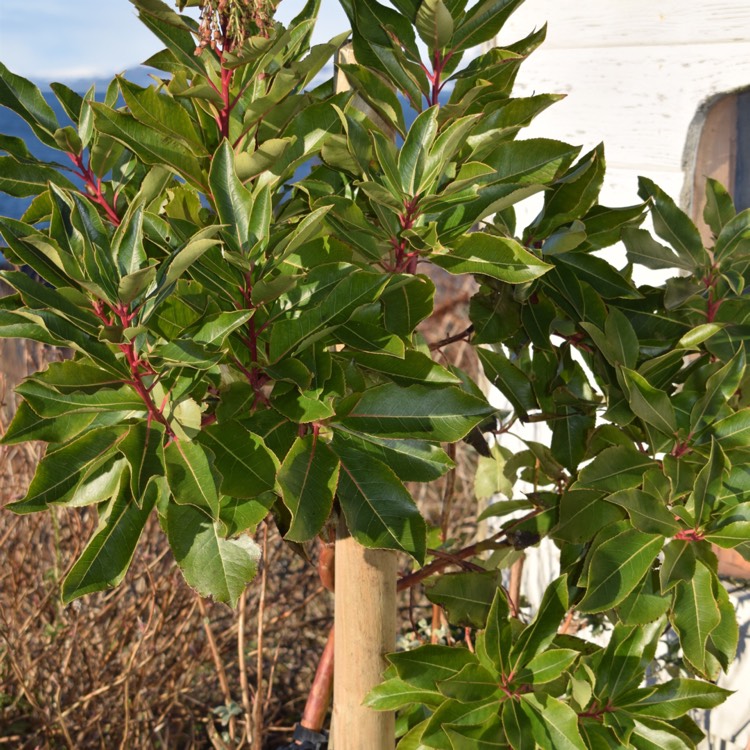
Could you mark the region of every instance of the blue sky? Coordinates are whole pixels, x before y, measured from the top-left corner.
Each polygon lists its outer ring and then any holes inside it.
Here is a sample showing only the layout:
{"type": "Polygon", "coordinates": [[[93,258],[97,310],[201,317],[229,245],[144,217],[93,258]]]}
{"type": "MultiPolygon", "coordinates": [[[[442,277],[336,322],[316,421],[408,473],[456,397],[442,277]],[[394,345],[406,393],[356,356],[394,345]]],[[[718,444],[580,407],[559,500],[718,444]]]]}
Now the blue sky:
{"type": "MultiPolygon", "coordinates": [[[[128,0],[0,0],[0,60],[14,72],[35,80],[58,80],[107,76],[136,66],[161,48],[159,41],[138,21],[134,8],[128,0]]],[[[336,0],[323,0],[314,42],[320,42],[348,28],[347,20],[336,0]]],[[[282,0],[277,15],[285,23],[303,6],[302,0],[282,0]]]]}

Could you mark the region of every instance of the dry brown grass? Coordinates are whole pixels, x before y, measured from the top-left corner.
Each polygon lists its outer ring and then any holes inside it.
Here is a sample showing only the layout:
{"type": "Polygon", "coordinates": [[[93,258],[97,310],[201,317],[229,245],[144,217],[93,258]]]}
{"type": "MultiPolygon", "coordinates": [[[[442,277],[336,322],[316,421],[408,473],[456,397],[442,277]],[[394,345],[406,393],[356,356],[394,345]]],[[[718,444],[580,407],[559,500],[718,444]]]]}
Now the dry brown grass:
{"type": "MultiPolygon", "coordinates": [[[[299,720],[332,619],[332,596],[322,588],[314,566],[293,553],[271,529],[266,552],[265,608],[260,607],[260,577],[246,592],[244,606],[236,612],[223,605],[200,600],[181,578],[155,517],[148,524],[127,577],[120,587],[62,606],[59,585],[96,526],[95,511],[56,509],[52,512],[19,517],[0,508],[0,746],[21,750],[120,748],[124,750],[249,747],[258,722],[268,749],[289,743],[294,721],[299,720]],[[262,655],[258,660],[258,615],[262,618],[262,655]],[[226,725],[227,702],[237,712],[226,725]],[[262,667],[262,684],[257,692],[258,667],[262,667]],[[240,678],[244,661],[246,680],[240,678]]],[[[23,494],[41,454],[39,445],[0,446],[0,507],[23,494]]],[[[467,538],[473,533],[472,464],[461,459],[455,478],[451,530],[467,538]]],[[[439,523],[446,480],[418,488],[418,501],[432,523],[439,523]]],[[[445,304],[434,340],[461,330],[466,323],[455,304],[445,304]]],[[[432,611],[418,595],[402,599],[405,628],[432,611]]],[[[31,343],[26,348],[26,372],[38,370],[49,353],[31,343]]],[[[467,347],[458,343],[448,348],[450,358],[466,366],[467,347]]],[[[466,292],[450,290],[449,298],[462,303],[466,292]]]]}

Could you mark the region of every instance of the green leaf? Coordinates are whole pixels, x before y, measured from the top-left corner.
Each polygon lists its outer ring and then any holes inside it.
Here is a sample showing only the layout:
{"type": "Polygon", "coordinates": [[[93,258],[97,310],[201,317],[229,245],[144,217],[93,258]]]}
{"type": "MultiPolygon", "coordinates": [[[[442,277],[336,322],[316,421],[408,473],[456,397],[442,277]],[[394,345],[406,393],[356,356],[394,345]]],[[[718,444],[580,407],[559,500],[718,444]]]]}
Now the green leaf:
{"type": "Polygon", "coordinates": [[[578,717],[571,707],[557,699],[548,695],[529,693],[521,696],[520,701],[521,709],[530,720],[532,735],[538,744],[546,750],[587,750],[578,728],[578,717]]]}
{"type": "Polygon", "coordinates": [[[673,436],[677,429],[677,423],[674,408],[668,395],[665,391],[655,388],[640,374],[625,367],[621,367],[622,381],[626,391],[626,396],[633,412],[645,422],[664,434],[673,436]]]}
{"type": "Polygon", "coordinates": [[[348,444],[359,452],[367,453],[391,468],[402,481],[428,482],[438,478],[454,467],[454,463],[440,447],[426,441],[390,439],[336,429],[336,441],[348,444]]]}
{"type": "Polygon", "coordinates": [[[209,448],[214,458],[214,466],[221,476],[220,489],[222,493],[235,498],[254,498],[274,489],[278,465],[278,461],[274,455],[266,446],[262,438],[246,429],[243,425],[235,421],[223,421],[218,424],[211,425],[202,430],[198,441],[209,448]]]}
{"type": "Polygon", "coordinates": [[[418,689],[436,691],[438,683],[451,678],[461,671],[466,665],[477,664],[477,657],[467,649],[428,644],[409,651],[388,654],[387,659],[395,668],[399,678],[408,684],[418,689]]]}
{"type": "Polygon", "coordinates": [[[455,675],[438,683],[441,693],[445,696],[459,701],[463,703],[470,703],[499,697],[500,693],[498,682],[498,676],[479,664],[468,664],[455,675]]]}
{"type": "Polygon", "coordinates": [[[750,210],[746,209],[728,221],[717,238],[714,253],[717,260],[720,264],[726,259],[730,259],[735,255],[741,257],[746,256],[750,250],[750,210]]]}
{"type": "Polygon", "coordinates": [[[553,528],[551,534],[553,538],[574,543],[581,543],[590,540],[603,528],[626,517],[622,510],[606,502],[603,492],[595,489],[584,489],[578,488],[564,492],[559,505],[559,521],[557,526],[553,528]]]}
{"type": "Polygon", "coordinates": [[[116,389],[106,387],[90,393],[80,391],[63,393],[41,381],[36,379],[26,379],[17,389],[38,415],[46,418],[79,413],[122,412],[145,412],[144,403],[131,386],[124,385],[116,389]]]}
{"type": "Polygon", "coordinates": [[[564,407],[559,419],[554,420],[550,448],[555,457],[559,461],[572,473],[576,471],[580,463],[584,458],[589,438],[595,426],[596,418],[594,414],[583,414],[571,408],[564,407]]]}
{"type": "Polygon", "coordinates": [[[680,528],[679,524],[675,521],[674,516],[660,499],[641,490],[631,488],[614,493],[606,497],[607,501],[615,504],[625,509],[634,527],[640,531],[649,534],[658,534],[668,537],[673,536],[680,528]]]}
{"type": "Polygon", "coordinates": [[[454,274],[464,274],[469,273],[485,275],[512,284],[526,283],[543,275],[553,267],[528,251],[514,240],[480,232],[474,232],[460,239],[449,254],[433,254],[430,259],[437,265],[454,274]]]}
{"type": "Polygon", "coordinates": [[[234,159],[234,150],[225,138],[214,154],[209,175],[209,186],[220,221],[228,228],[227,232],[232,238],[232,250],[249,252],[250,230],[250,219],[253,207],[253,196],[242,183],[236,174],[234,159]]]}
{"type": "Polygon", "coordinates": [[[712,428],[713,434],[716,440],[723,450],[727,450],[744,447],[750,445],[750,408],[744,408],[719,421],[715,422],[712,428]]]}
{"type": "Polygon", "coordinates": [[[604,149],[601,144],[585,155],[558,180],[545,195],[543,210],[525,232],[526,241],[545,237],[556,229],[579,218],[589,210],[595,203],[602,185],[605,169],[604,149]]]}
{"type": "MultiPolygon", "coordinates": [[[[79,482],[84,475],[112,453],[122,437],[124,430],[118,427],[105,427],[86,432],[71,442],[48,453],[39,464],[26,495],[22,500],[9,504],[8,508],[18,513],[25,513],[43,510],[51,503],[63,504],[72,497],[79,482]]],[[[100,501],[108,500],[111,494],[99,497],[100,501]]]]}
{"type": "Polygon", "coordinates": [[[664,595],[680,582],[692,579],[695,572],[696,557],[692,542],[685,540],[672,540],[663,549],[664,558],[659,572],[661,590],[664,595]]]}
{"type": "Polygon", "coordinates": [[[150,481],[154,477],[161,477],[165,474],[164,459],[164,439],[165,431],[163,425],[157,422],[146,422],[141,421],[131,424],[126,435],[118,445],[118,449],[127,460],[129,465],[130,487],[130,492],[136,503],[140,506],[146,496],[146,492],[150,481]]]}
{"type": "Polygon", "coordinates": [[[726,589],[719,581],[714,579],[714,591],[720,614],[720,623],[710,632],[708,644],[710,652],[715,656],[725,673],[729,672],[730,665],[738,654],[738,648],[740,633],[735,606],[726,589]]]}
{"type": "Polygon", "coordinates": [[[579,655],[578,651],[571,649],[552,649],[542,652],[526,663],[518,678],[522,682],[529,682],[535,685],[544,684],[556,679],[571,666],[579,655]]]}
{"type": "Polygon", "coordinates": [[[636,588],[617,607],[617,618],[625,625],[646,625],[663,617],[670,608],[670,600],[661,593],[657,577],[653,569],[636,588]]]}
{"type": "Polygon", "coordinates": [[[128,569],[141,534],[155,503],[159,491],[157,483],[151,483],[141,502],[136,504],[130,492],[130,484],[125,477],[118,495],[113,499],[100,518],[98,527],[81,555],[67,574],[62,584],[62,599],[65,604],[86,594],[115,587],[122,581],[128,569]]]}
{"type": "Polygon", "coordinates": [[[452,725],[446,725],[445,730],[450,740],[452,750],[496,750],[500,749],[507,750],[509,744],[505,741],[503,727],[498,717],[491,717],[479,725],[459,727],[452,725]]]}
{"type": "Polygon", "coordinates": [[[441,50],[450,44],[454,29],[454,22],[450,11],[442,0],[423,0],[420,4],[416,16],[415,25],[420,37],[430,49],[441,50]]]}
{"type": "Polygon", "coordinates": [[[378,711],[393,711],[416,703],[429,706],[438,706],[443,701],[443,697],[436,691],[416,688],[403,680],[396,678],[391,678],[374,687],[365,698],[363,705],[378,711]]]}
{"type": "Polygon", "coordinates": [[[438,107],[431,107],[420,114],[415,120],[409,130],[399,153],[398,162],[398,168],[400,179],[400,186],[406,195],[415,196],[418,192],[428,153],[437,133],[438,126],[437,121],[438,107]]]}
{"type": "Polygon", "coordinates": [[[703,217],[705,222],[710,228],[714,237],[718,237],[726,224],[734,217],[736,212],[732,198],[724,186],[716,180],[712,178],[707,178],[706,185],[706,204],[704,208],[703,217]]]}
{"type": "Polygon", "coordinates": [[[351,535],[361,544],[366,547],[402,550],[421,562],[424,558],[426,541],[425,523],[409,493],[398,478],[389,467],[365,453],[360,453],[339,442],[333,441],[333,450],[340,460],[341,465],[338,489],[338,497],[351,535]]]}
{"type": "Polygon", "coordinates": [[[687,271],[694,271],[696,267],[690,256],[685,257],[677,254],[671,249],[657,242],[647,230],[630,227],[626,227],[622,233],[622,240],[626,247],[628,259],[631,263],[636,263],[653,270],[671,270],[676,268],[687,271]]]}
{"type": "Polygon", "coordinates": [[[199,444],[182,440],[174,440],[165,448],[165,454],[167,477],[174,502],[180,505],[192,505],[206,512],[213,518],[219,518],[219,499],[214,474],[212,470],[213,454],[199,444]]]}
{"type": "Polygon", "coordinates": [[[444,574],[437,577],[426,587],[425,593],[428,599],[444,608],[451,624],[480,628],[485,625],[497,588],[497,572],[491,571],[486,573],[473,572],[444,574]]]}
{"type": "Polygon", "coordinates": [[[67,443],[88,427],[96,417],[94,413],[84,414],[77,414],[46,419],[36,414],[26,402],[22,401],[18,406],[11,422],[0,439],[0,443],[7,445],[22,443],[31,440],[39,440],[51,443],[67,443]]]}
{"type": "Polygon", "coordinates": [[[22,117],[29,125],[37,138],[47,146],[54,149],[58,148],[54,135],[59,126],[55,113],[46,101],[37,87],[28,80],[11,72],[6,66],[0,63],[0,105],[7,107],[22,117]]]}
{"type": "Polygon", "coordinates": [[[482,364],[485,374],[490,382],[502,392],[520,415],[525,416],[528,412],[538,408],[537,402],[533,387],[528,375],[524,372],[502,353],[479,347],[476,351],[482,364]]]}
{"type": "Polygon", "coordinates": [[[741,347],[731,360],[710,376],[706,383],[706,392],[693,406],[690,416],[690,426],[692,431],[696,431],[706,422],[713,422],[722,404],[735,394],[745,373],[746,361],[744,347],[741,347]]]}
{"type": "Polygon", "coordinates": [[[404,388],[394,384],[385,384],[368,390],[357,398],[350,407],[338,420],[343,426],[355,431],[387,438],[422,439],[437,441],[454,442],[460,439],[494,411],[486,402],[454,386],[437,389],[416,385],[404,388]]]}
{"type": "Polygon", "coordinates": [[[710,709],[722,704],[732,693],[730,691],[708,682],[692,679],[677,678],[657,686],[655,690],[651,687],[646,689],[647,693],[644,697],[624,706],[631,713],[665,719],[677,719],[696,709],[710,709]]]}
{"type": "Polygon", "coordinates": [[[602,492],[614,492],[641,485],[643,475],[648,469],[657,468],[656,462],[633,447],[627,446],[612,446],[599,453],[592,462],[581,470],[576,485],[594,488],[602,492]]]}
{"type": "Polygon", "coordinates": [[[497,587],[494,599],[488,616],[483,639],[477,638],[477,653],[482,663],[507,676],[511,673],[510,656],[513,634],[509,616],[509,605],[506,593],[501,587],[497,587]]]}
{"type": "Polygon", "coordinates": [[[563,575],[554,580],[546,589],[534,619],[526,627],[519,636],[512,648],[510,657],[513,673],[518,672],[519,668],[530,661],[545,649],[553,640],[568,609],[568,583],[567,576],[563,575]]]}
{"type": "Polygon", "coordinates": [[[22,163],[11,157],[0,157],[0,191],[14,197],[26,197],[38,195],[46,191],[49,183],[51,182],[65,188],[74,189],[74,184],[56,169],[41,164],[27,163],[22,163]]]}
{"type": "Polygon", "coordinates": [[[663,537],[655,535],[646,534],[635,529],[629,529],[604,542],[595,548],[591,560],[589,577],[586,593],[578,608],[583,612],[600,612],[615,606],[623,600],[636,586],[642,579],[653,563],[663,545],[663,537]]]}
{"type": "Polygon", "coordinates": [[[164,166],[197,187],[205,190],[204,173],[200,160],[191,151],[189,147],[141,123],[132,116],[117,111],[100,103],[92,102],[90,105],[94,113],[96,128],[102,133],[109,136],[123,145],[134,153],[146,164],[164,166]]]}
{"type": "Polygon", "coordinates": [[[352,353],[352,357],[360,366],[386,375],[397,383],[407,386],[413,384],[454,385],[460,383],[459,379],[445,368],[433,361],[431,357],[419,351],[413,350],[407,350],[402,358],[377,352],[361,352],[352,353]]]}
{"type": "Polygon", "coordinates": [[[384,290],[380,298],[383,309],[383,320],[387,331],[401,335],[410,335],[420,322],[431,315],[433,310],[433,299],[435,288],[431,280],[424,276],[412,276],[405,283],[394,286],[390,286],[384,290]]]}
{"type": "Polygon", "coordinates": [[[220,523],[214,521],[193,505],[179,505],[169,502],[166,515],[167,536],[176,560],[188,584],[203,596],[210,596],[219,601],[235,606],[245,587],[255,577],[260,559],[260,549],[250,537],[242,536],[236,539],[224,539],[220,533],[220,523]]]}
{"type": "Polygon", "coordinates": [[[722,482],[726,464],[726,458],[720,444],[712,438],[709,460],[699,473],[696,479],[693,491],[685,505],[686,509],[692,514],[698,524],[703,523],[709,519],[711,512],[717,501],[722,488],[722,482]]]}
{"type": "Polygon", "coordinates": [[[320,532],[332,509],[334,496],[339,477],[339,460],[328,445],[314,433],[297,439],[281,465],[278,474],[278,479],[284,503],[292,515],[290,526],[284,537],[292,541],[301,542],[308,541],[320,532]]]}
{"type": "Polygon", "coordinates": [[[684,656],[699,674],[712,678],[708,653],[706,649],[708,637],[721,620],[720,612],[713,593],[713,581],[714,575],[700,560],[696,565],[694,575],[689,579],[681,581],[676,587],[673,609],[670,619],[679,636],[684,656]]]}
{"type": "Polygon", "coordinates": [[[357,270],[341,279],[319,304],[302,312],[299,317],[277,321],[272,328],[270,346],[270,359],[275,362],[287,356],[295,350],[300,351],[317,341],[341,324],[346,322],[359,307],[375,301],[389,280],[384,275],[357,270]]]}
{"type": "Polygon", "coordinates": [[[659,637],[664,632],[665,620],[658,620],[641,627],[632,627],[621,624],[616,625],[602,656],[595,668],[596,685],[595,693],[600,700],[606,700],[615,705],[619,705],[619,697],[641,684],[647,667],[651,664],[654,657],[659,637]]]}
{"type": "Polygon", "coordinates": [[[523,711],[519,702],[511,699],[503,702],[501,715],[502,719],[503,730],[513,750],[534,750],[538,747],[537,743],[532,735],[532,726],[531,721],[526,712],[523,711]]]}
{"type": "Polygon", "coordinates": [[[699,232],[690,218],[676,206],[675,202],[654,183],[645,177],[639,177],[639,196],[645,200],[650,200],[652,204],[651,214],[656,234],[669,243],[683,262],[689,264],[691,268],[699,267],[707,263],[708,257],[703,245],[699,232]]]}
{"type": "Polygon", "coordinates": [[[426,747],[436,750],[452,750],[450,741],[446,732],[448,728],[454,728],[462,726],[474,726],[491,718],[497,714],[497,706],[495,702],[480,701],[472,703],[464,703],[449,699],[438,708],[430,719],[421,739],[426,747]]]}
{"type": "Polygon", "coordinates": [[[457,27],[452,42],[453,47],[460,50],[469,49],[494,38],[516,8],[520,6],[522,0],[479,0],[466,14],[457,27]]]}

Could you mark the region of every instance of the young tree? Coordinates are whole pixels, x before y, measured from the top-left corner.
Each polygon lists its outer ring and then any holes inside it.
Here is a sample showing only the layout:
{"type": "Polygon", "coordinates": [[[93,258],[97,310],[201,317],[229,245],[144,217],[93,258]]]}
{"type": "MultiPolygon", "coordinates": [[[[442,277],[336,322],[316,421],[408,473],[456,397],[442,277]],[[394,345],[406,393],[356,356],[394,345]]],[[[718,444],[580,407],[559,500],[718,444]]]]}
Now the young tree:
{"type": "Polygon", "coordinates": [[[43,440],[49,446],[26,496],[10,506],[17,513],[96,505],[100,526],[61,586],[65,601],[121,582],[149,514],[156,512],[184,577],[199,593],[233,604],[255,573],[260,555],[251,534],[270,517],[291,545],[327,535],[339,516],[360,545],[404,552],[422,566],[403,586],[467,559],[484,570],[438,576],[429,591],[453,622],[480,629],[463,647],[428,646],[391,656],[387,679],[368,699],[376,710],[405,709],[402,748],[692,748],[700,735],[687,710],[716,705],[727,693],[711,683],[733,658],[738,638],[734,610],[718,579],[712,543],[748,552],[750,521],[744,465],[750,439],[744,397],[744,276],[750,244],[750,218],[713,182],[705,216],[717,240],[706,250],[692,222],[650,180],[641,180],[641,204],[613,209],[597,204],[605,166],[601,146],[588,153],[556,140],[516,137],[556,95],[510,96],[519,65],[544,39],[544,29],[514,44],[467,59],[469,50],[492,39],[522,0],[450,0],[346,1],[356,62],[339,66],[354,91],[341,93],[319,75],[345,38],[309,47],[318,4],[312,0],[287,29],[273,20],[271,4],[203,0],[199,23],[156,0],[132,0],[142,20],[166,46],[147,63],[164,74],[147,88],[116,77],[101,100],[52,84],[72,124],[62,124],[34,85],[0,66],[0,103],[22,116],[42,143],[61,152],[72,166],[37,161],[19,139],[2,138],[0,190],[35,199],[21,220],[0,219],[6,257],[20,268],[2,275],[18,292],[0,301],[0,336],[25,337],[71,350],[74,356],[26,379],[17,390],[23,399],[3,441],[43,440]],[[432,482],[453,468],[441,444],[510,430],[514,421],[550,423],[551,445],[532,443],[515,456],[496,448],[492,457],[508,480],[534,484],[524,499],[491,507],[490,516],[524,510],[491,538],[466,548],[427,552],[427,526],[403,482],[432,482]],[[463,338],[475,346],[486,375],[513,405],[514,415],[498,415],[466,373],[437,363],[417,327],[433,313],[434,284],[421,270],[428,263],[479,282],[463,338]],[[563,575],[550,585],[535,619],[524,623],[497,576],[514,554],[546,535],[560,546],[563,575]],[[689,676],[641,686],[667,621],[678,634],[689,676]],[[659,288],[633,285],[630,265],[620,271],[596,253],[623,237],[631,263],[690,272],[659,288]],[[615,625],[610,644],[602,649],[558,630],[572,611],[605,614],[615,625]],[[527,228],[516,228],[513,205],[537,192],[544,195],[542,211],[527,228]],[[664,246],[638,227],[648,207],[664,246]]]}

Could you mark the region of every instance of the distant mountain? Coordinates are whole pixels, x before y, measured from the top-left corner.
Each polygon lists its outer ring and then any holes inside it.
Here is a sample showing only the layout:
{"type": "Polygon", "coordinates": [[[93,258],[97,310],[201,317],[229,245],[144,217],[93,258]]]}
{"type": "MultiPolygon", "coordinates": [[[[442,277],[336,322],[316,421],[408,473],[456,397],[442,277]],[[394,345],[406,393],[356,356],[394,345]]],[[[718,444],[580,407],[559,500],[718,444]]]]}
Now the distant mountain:
{"type": "Polygon", "coordinates": [[[93,83],[96,87],[97,91],[103,91],[115,75],[122,73],[130,81],[138,85],[145,86],[152,82],[150,74],[165,75],[151,67],[140,65],[123,71],[118,71],[107,77],[101,76],[89,78],[83,77],[71,79],[61,78],[52,78],[48,80],[39,80],[35,82],[43,92],[47,92],[51,90],[49,85],[53,82],[60,82],[74,90],[82,93],[88,90],[93,83]]]}

